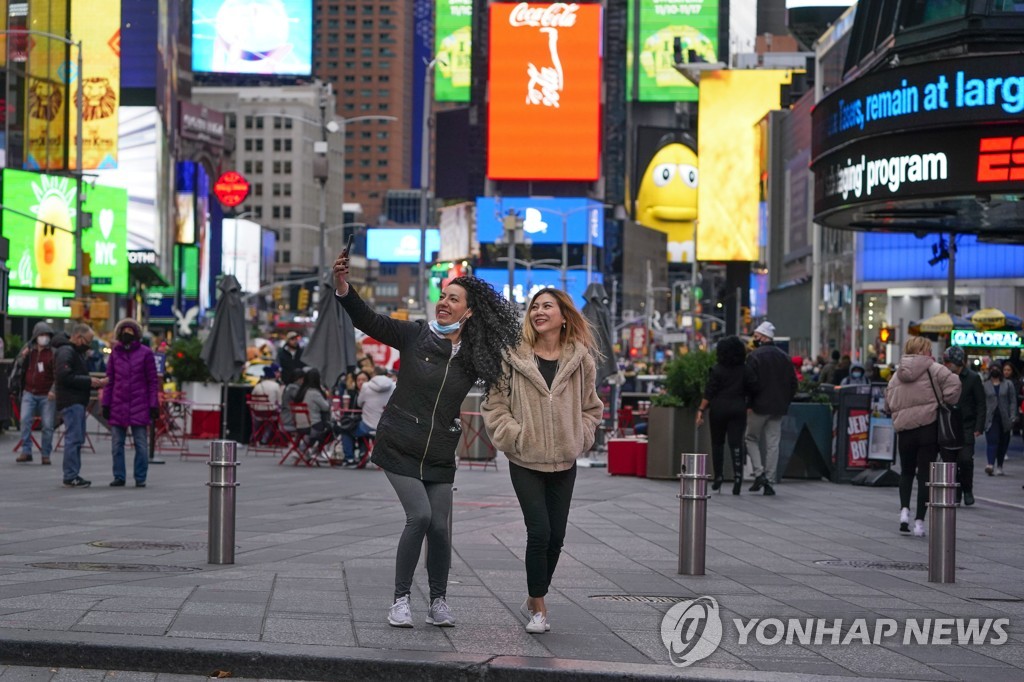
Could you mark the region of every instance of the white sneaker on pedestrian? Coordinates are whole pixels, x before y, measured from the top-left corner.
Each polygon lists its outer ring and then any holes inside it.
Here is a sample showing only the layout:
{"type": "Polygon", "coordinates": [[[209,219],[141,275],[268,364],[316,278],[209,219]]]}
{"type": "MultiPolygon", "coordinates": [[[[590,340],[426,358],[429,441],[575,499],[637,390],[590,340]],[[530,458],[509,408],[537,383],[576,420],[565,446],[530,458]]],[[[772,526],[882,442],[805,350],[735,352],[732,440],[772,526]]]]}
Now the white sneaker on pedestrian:
{"type": "Polygon", "coordinates": [[[913,536],[918,537],[925,537],[925,528],[924,521],[920,519],[916,519],[914,523],[914,527],[912,532],[913,536]]]}
{"type": "Polygon", "coordinates": [[[533,634],[541,634],[550,630],[550,626],[545,616],[539,612],[535,612],[530,620],[525,627],[526,631],[533,634]]]}
{"type": "Polygon", "coordinates": [[[902,508],[900,512],[900,532],[905,533],[910,533],[910,512],[909,508],[902,508]]]}
{"type": "Polygon", "coordinates": [[[428,614],[426,618],[426,623],[441,627],[451,627],[455,625],[455,620],[444,597],[439,597],[434,599],[429,608],[428,614]]]}
{"type": "Polygon", "coordinates": [[[410,597],[407,595],[397,599],[390,608],[388,614],[388,621],[391,626],[405,628],[413,628],[413,623],[410,605],[410,597]]]}
{"type": "Polygon", "coordinates": [[[529,601],[529,597],[527,597],[522,604],[520,608],[520,612],[523,617],[529,622],[533,618],[534,612],[528,607],[529,601]]]}
{"type": "Polygon", "coordinates": [[[995,473],[996,476],[1004,476],[1004,472],[1002,467],[1000,466],[996,468],[995,473]]]}

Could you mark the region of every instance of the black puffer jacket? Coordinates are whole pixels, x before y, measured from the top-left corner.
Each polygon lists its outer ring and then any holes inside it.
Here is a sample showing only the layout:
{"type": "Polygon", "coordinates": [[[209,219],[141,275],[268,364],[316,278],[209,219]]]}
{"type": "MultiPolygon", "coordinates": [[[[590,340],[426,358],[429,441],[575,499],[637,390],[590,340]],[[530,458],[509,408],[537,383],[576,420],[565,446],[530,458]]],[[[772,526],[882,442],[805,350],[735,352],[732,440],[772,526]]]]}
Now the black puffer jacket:
{"type": "Polygon", "coordinates": [[[56,349],[55,361],[55,369],[56,409],[61,410],[75,404],[88,405],[91,396],[92,386],[84,352],[80,351],[73,345],[65,334],[57,334],[51,343],[56,349]]]}
{"type": "Polygon", "coordinates": [[[975,444],[975,432],[981,433],[985,432],[986,410],[986,399],[982,378],[967,366],[961,370],[959,376],[962,388],[958,402],[964,427],[964,444],[969,446],[975,444]]]}
{"type": "Polygon", "coordinates": [[[458,419],[463,401],[478,377],[469,371],[462,351],[451,359],[452,342],[434,334],[424,322],[399,321],[374,312],[350,286],[347,296],[337,298],[351,318],[354,326],[376,340],[398,349],[402,360],[396,387],[379,421],[371,460],[385,470],[431,482],[453,482],[455,473],[455,450],[463,432],[458,419]]]}
{"type": "Polygon", "coordinates": [[[774,344],[766,343],[753,350],[747,357],[745,379],[746,391],[749,396],[749,405],[754,413],[763,415],[784,416],[797,390],[797,379],[794,367],[788,355],[774,344]]]}

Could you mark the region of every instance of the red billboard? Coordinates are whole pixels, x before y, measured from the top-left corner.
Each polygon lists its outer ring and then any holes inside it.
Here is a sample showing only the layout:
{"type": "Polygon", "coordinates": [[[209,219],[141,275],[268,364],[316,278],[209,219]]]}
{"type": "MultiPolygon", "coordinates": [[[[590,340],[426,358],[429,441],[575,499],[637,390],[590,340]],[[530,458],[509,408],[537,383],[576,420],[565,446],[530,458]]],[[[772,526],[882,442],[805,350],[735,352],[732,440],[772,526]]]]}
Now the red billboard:
{"type": "Polygon", "coordinates": [[[592,181],[600,177],[602,42],[602,7],[596,4],[542,3],[492,3],[490,12],[488,142],[488,177],[497,180],[559,180],[592,181]]]}

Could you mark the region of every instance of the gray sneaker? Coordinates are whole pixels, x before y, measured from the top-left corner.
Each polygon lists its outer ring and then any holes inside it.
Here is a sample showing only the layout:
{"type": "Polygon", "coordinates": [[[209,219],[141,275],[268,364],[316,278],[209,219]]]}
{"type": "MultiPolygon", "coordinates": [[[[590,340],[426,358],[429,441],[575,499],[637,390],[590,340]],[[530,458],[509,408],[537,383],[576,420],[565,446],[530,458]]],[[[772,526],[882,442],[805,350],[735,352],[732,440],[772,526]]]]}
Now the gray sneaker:
{"type": "Polygon", "coordinates": [[[443,627],[451,627],[455,625],[455,620],[444,597],[439,597],[434,599],[429,608],[428,614],[425,623],[443,627]]]}
{"type": "Polygon", "coordinates": [[[413,623],[410,605],[410,597],[407,595],[397,599],[390,608],[388,614],[388,621],[390,625],[396,627],[409,628],[413,628],[413,623]]]}

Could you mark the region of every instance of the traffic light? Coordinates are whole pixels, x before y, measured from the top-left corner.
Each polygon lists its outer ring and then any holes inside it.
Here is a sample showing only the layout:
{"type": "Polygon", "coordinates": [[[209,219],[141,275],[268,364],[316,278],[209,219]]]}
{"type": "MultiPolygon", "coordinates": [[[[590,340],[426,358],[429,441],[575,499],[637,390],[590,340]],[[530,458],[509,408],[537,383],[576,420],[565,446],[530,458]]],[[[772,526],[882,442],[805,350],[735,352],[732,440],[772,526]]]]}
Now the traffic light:
{"type": "Polygon", "coordinates": [[[895,336],[895,329],[892,327],[884,326],[879,329],[879,340],[884,344],[891,343],[895,336]]]}
{"type": "Polygon", "coordinates": [[[748,326],[750,325],[752,320],[751,311],[750,307],[746,306],[742,306],[741,309],[743,325],[748,326]]]}
{"type": "Polygon", "coordinates": [[[307,308],[309,301],[309,290],[304,287],[299,289],[298,295],[297,308],[300,310],[304,310],[307,308]]]}
{"type": "Polygon", "coordinates": [[[272,291],[272,298],[275,302],[279,302],[282,297],[282,285],[274,285],[272,291]]]}

